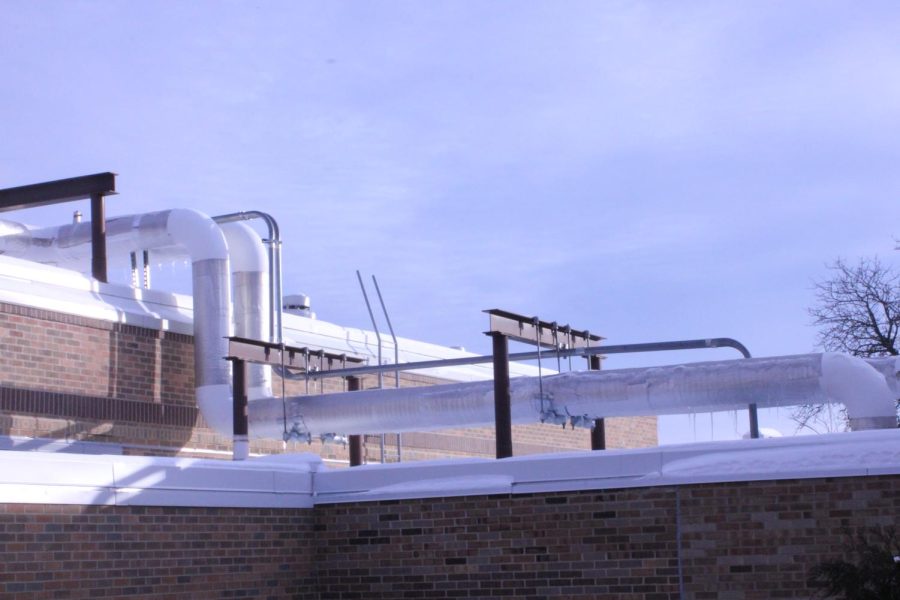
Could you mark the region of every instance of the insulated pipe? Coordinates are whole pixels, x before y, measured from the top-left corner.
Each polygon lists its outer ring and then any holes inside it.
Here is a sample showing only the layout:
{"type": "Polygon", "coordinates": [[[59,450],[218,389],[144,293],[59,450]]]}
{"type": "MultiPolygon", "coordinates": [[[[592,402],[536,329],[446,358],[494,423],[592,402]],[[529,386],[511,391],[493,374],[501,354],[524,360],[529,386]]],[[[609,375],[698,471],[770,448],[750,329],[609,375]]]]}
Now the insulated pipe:
{"type": "Polygon", "coordinates": [[[212,218],[216,223],[220,224],[257,219],[263,220],[268,230],[268,239],[264,240],[269,256],[268,264],[269,268],[270,294],[269,312],[270,326],[270,341],[276,343],[283,343],[283,326],[282,319],[283,305],[282,270],[281,266],[282,246],[279,227],[277,221],[270,214],[260,211],[253,210],[214,216],[212,218]]]}
{"type": "MultiPolygon", "coordinates": [[[[896,427],[895,398],[881,374],[861,359],[840,354],[829,353],[687,364],[672,366],[603,371],[570,372],[543,378],[543,391],[553,410],[576,417],[583,422],[602,417],[677,414],[745,408],[752,400],[762,407],[787,406],[811,403],[844,403],[854,429],[896,427]]],[[[484,426],[493,423],[494,382],[487,381],[419,387],[292,397],[287,399],[287,421],[312,434],[338,432],[351,434],[389,429],[393,431],[420,431],[443,428],[484,426]]],[[[510,380],[512,423],[538,422],[541,408],[538,379],[521,377],[510,380]]],[[[270,398],[255,402],[251,408],[251,434],[275,438],[283,431],[282,399],[270,398]]]]}
{"type": "Polygon", "coordinates": [[[885,378],[890,388],[894,393],[896,398],[900,399],[900,356],[888,356],[886,357],[881,357],[865,358],[866,362],[881,373],[885,378]]]}
{"type": "MultiPolygon", "coordinates": [[[[114,218],[106,222],[107,247],[110,256],[128,257],[131,252],[178,246],[191,257],[193,289],[195,381],[198,406],[208,424],[221,434],[230,436],[232,432],[231,382],[227,363],[222,358],[228,354],[228,338],[231,334],[230,272],[227,243],[221,229],[208,217],[196,211],[185,209],[172,210],[114,218]]],[[[10,234],[0,237],[0,253],[36,261],[67,266],[82,265],[91,255],[91,222],[81,222],[50,228],[30,230],[13,230],[10,234]]]]}
{"type": "MultiPolygon", "coordinates": [[[[239,221],[218,224],[225,236],[230,258],[234,320],[234,336],[264,341],[270,340],[270,312],[269,261],[259,235],[249,226],[239,221]]],[[[271,367],[252,363],[248,367],[248,395],[250,400],[272,395],[271,367]]]]}
{"type": "MultiPolygon", "coordinates": [[[[0,253],[38,262],[68,267],[84,267],[85,261],[91,260],[92,226],[90,222],[81,222],[46,228],[26,229],[2,235],[0,239],[0,253]]],[[[107,248],[108,254],[126,257],[133,251],[139,251],[145,248],[156,248],[174,245],[166,225],[171,211],[159,212],[113,218],[106,222],[107,248]]]]}

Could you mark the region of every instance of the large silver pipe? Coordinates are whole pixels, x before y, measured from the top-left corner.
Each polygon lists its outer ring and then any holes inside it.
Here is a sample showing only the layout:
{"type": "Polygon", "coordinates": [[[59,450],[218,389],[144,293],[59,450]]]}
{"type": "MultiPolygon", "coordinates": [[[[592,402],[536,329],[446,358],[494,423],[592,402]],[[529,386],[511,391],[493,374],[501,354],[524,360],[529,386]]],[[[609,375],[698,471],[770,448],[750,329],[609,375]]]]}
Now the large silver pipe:
{"type": "Polygon", "coordinates": [[[277,343],[283,343],[283,286],[282,263],[282,244],[278,223],[270,214],[261,211],[251,210],[214,216],[213,220],[220,225],[228,223],[257,219],[262,220],[266,225],[268,232],[268,238],[263,240],[268,252],[268,265],[270,292],[269,297],[270,341],[277,343]]]}
{"type": "MultiPolygon", "coordinates": [[[[231,303],[230,299],[231,285],[228,249],[223,232],[210,218],[196,211],[185,209],[174,209],[165,211],[119,217],[107,221],[107,248],[110,257],[120,256],[124,259],[134,252],[150,249],[179,247],[191,258],[193,291],[195,382],[198,405],[204,418],[211,427],[224,435],[232,435],[232,409],[229,366],[222,358],[228,354],[227,337],[232,335],[231,303]]],[[[91,258],[91,222],[82,222],[53,227],[21,231],[13,227],[8,236],[0,236],[0,252],[25,259],[71,267],[83,266],[91,258]]],[[[236,453],[246,453],[248,448],[236,448],[236,453]]]]}
{"type": "MultiPolygon", "coordinates": [[[[265,341],[270,340],[270,312],[272,308],[269,275],[270,262],[265,253],[262,241],[257,233],[248,225],[238,222],[228,222],[220,224],[228,246],[231,268],[234,322],[234,335],[245,338],[265,341]]],[[[271,367],[251,363],[248,367],[248,392],[251,400],[272,395],[271,367]]]]}
{"type": "MultiPolygon", "coordinates": [[[[48,264],[74,268],[89,266],[91,254],[92,226],[90,222],[78,222],[54,227],[27,229],[0,237],[0,253],[48,264]]],[[[173,210],[117,217],[107,221],[107,251],[111,258],[118,257],[123,261],[127,260],[131,252],[138,252],[145,248],[160,248],[176,245],[166,226],[173,210]]],[[[195,212],[176,209],[180,212],[195,212]]]]}
{"type": "MultiPolygon", "coordinates": [[[[513,423],[529,423],[555,416],[590,424],[595,418],[717,411],[745,408],[752,401],[763,407],[787,406],[811,403],[843,403],[847,408],[853,429],[896,427],[895,398],[882,375],[862,359],[830,353],[698,363],[660,367],[599,371],[571,372],[543,378],[543,404],[537,378],[515,378],[510,381],[513,423]]],[[[287,398],[287,419],[299,432],[356,434],[368,431],[419,431],[452,427],[473,427],[493,424],[493,382],[487,381],[412,388],[373,390],[313,396],[300,396],[287,398]]],[[[284,414],[280,398],[255,401],[250,410],[251,431],[266,438],[282,434],[284,414]]]]}

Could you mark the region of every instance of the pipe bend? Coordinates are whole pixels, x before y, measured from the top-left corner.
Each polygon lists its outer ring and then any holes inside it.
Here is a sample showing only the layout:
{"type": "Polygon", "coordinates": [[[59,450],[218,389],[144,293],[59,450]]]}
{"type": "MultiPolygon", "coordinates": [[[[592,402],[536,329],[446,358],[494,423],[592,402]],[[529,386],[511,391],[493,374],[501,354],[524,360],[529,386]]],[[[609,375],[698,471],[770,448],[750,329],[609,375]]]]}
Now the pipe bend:
{"type": "MultiPolygon", "coordinates": [[[[229,251],[232,281],[234,328],[234,334],[241,337],[260,340],[270,340],[270,290],[268,278],[269,266],[261,238],[254,229],[243,223],[230,222],[218,224],[225,236],[229,251]]],[[[248,367],[249,396],[251,400],[272,395],[271,367],[251,363],[248,367]]]]}
{"type": "Polygon", "coordinates": [[[260,237],[252,227],[240,222],[231,222],[218,225],[224,234],[230,257],[232,273],[246,272],[255,273],[266,273],[268,269],[268,260],[260,237]]]}
{"type": "Polygon", "coordinates": [[[170,210],[167,222],[167,230],[173,241],[184,248],[191,257],[192,262],[213,259],[228,260],[228,249],[223,232],[211,218],[195,210],[178,208],[170,210]]]}
{"type": "Polygon", "coordinates": [[[852,429],[897,427],[896,399],[883,374],[862,358],[839,353],[823,353],[821,361],[821,384],[824,391],[833,401],[843,403],[847,410],[852,429]]]}

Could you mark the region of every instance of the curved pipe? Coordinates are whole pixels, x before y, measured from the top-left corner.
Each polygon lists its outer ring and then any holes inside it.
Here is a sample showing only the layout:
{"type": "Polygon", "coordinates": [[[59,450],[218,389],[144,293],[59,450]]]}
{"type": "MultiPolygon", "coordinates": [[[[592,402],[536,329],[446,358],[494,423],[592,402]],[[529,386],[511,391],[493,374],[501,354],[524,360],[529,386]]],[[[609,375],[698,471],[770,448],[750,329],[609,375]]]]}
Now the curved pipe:
{"type": "MultiPolygon", "coordinates": [[[[230,256],[234,320],[234,336],[264,341],[270,339],[270,311],[269,262],[259,235],[248,225],[238,222],[227,222],[219,225],[225,236],[230,256]]],[[[272,395],[271,367],[249,363],[248,368],[248,391],[250,400],[272,395]]]]}
{"type": "Polygon", "coordinates": [[[282,254],[280,232],[277,221],[267,213],[255,210],[213,216],[212,218],[218,225],[261,218],[266,225],[268,232],[268,238],[264,242],[268,250],[268,260],[270,289],[269,299],[270,341],[277,343],[283,343],[283,326],[282,321],[283,297],[281,258],[282,254]]]}
{"type": "MultiPolygon", "coordinates": [[[[132,252],[176,246],[187,252],[192,262],[192,282],[193,286],[195,383],[198,406],[208,425],[223,435],[232,435],[231,381],[228,363],[222,358],[228,354],[227,338],[232,335],[231,303],[230,298],[231,284],[228,247],[222,230],[207,215],[188,209],[174,209],[165,211],[113,218],[107,221],[107,247],[110,255],[128,256],[132,252]]],[[[0,252],[30,260],[67,266],[79,265],[90,259],[91,222],[82,222],[49,228],[29,230],[13,230],[10,235],[0,237],[0,252]]]]}
{"type": "MultiPolygon", "coordinates": [[[[569,415],[588,422],[596,418],[715,411],[743,408],[754,402],[763,408],[821,402],[844,403],[855,429],[896,427],[895,398],[882,376],[862,359],[838,354],[815,354],[807,355],[710,362],[661,367],[564,373],[543,378],[544,405],[548,402],[558,415],[569,415]]],[[[493,381],[411,388],[373,390],[316,396],[302,396],[287,398],[287,415],[298,431],[315,434],[337,432],[352,434],[374,431],[416,431],[454,427],[484,426],[493,423],[493,381]]],[[[537,422],[541,417],[541,400],[538,378],[515,378],[510,381],[512,418],[513,423],[537,422]]],[[[283,410],[280,398],[255,401],[250,411],[251,429],[257,436],[274,437],[283,432],[283,410]]]]}
{"type": "Polygon", "coordinates": [[[866,358],[865,361],[882,374],[896,397],[900,400],[900,357],[896,356],[889,356],[887,357],[880,357],[866,358]]]}

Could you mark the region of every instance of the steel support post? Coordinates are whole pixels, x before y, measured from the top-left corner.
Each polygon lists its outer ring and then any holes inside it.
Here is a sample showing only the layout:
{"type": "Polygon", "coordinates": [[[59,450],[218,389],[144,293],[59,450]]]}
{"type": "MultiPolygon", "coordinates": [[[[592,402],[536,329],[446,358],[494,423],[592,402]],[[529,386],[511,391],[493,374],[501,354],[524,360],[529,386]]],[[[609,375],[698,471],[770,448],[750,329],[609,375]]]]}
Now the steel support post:
{"type": "Polygon", "coordinates": [[[233,365],[233,460],[237,461],[246,459],[249,455],[249,440],[248,395],[247,363],[243,360],[237,359],[232,359],[233,365]]]}
{"type": "Polygon", "coordinates": [[[496,332],[492,332],[493,360],[495,412],[496,458],[506,458],[513,456],[511,425],[511,406],[508,340],[506,335],[496,332]]]}
{"type": "MultiPolygon", "coordinates": [[[[349,453],[350,467],[363,465],[362,439],[362,435],[358,434],[354,435],[349,435],[349,453]]],[[[356,377],[347,377],[347,391],[358,391],[360,388],[361,379],[356,377]]]]}
{"type": "Polygon", "coordinates": [[[106,227],[105,212],[105,203],[103,194],[96,193],[91,195],[91,218],[92,240],[92,274],[95,279],[102,282],[108,282],[107,271],[106,227]]]}
{"type": "Polygon", "coordinates": [[[758,418],[757,403],[751,403],[748,408],[749,412],[750,428],[750,434],[751,438],[755,439],[760,437],[758,418]]]}
{"type": "MultiPolygon", "coordinates": [[[[602,417],[594,420],[593,426],[591,430],[591,450],[602,450],[606,449],[605,426],[605,421],[602,417]]],[[[591,354],[588,358],[588,366],[590,370],[600,370],[600,356],[591,354]]]]}

